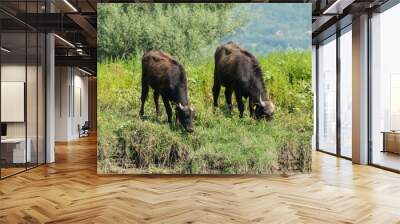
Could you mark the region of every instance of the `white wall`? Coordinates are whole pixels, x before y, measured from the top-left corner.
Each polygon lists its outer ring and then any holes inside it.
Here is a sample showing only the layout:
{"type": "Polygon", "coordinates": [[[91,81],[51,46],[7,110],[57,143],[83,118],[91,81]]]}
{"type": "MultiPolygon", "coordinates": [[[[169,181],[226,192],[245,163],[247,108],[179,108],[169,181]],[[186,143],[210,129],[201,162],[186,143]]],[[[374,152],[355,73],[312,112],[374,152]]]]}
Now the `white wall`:
{"type": "Polygon", "coordinates": [[[56,129],[55,136],[55,141],[67,141],[79,138],[78,125],[83,125],[85,121],[88,121],[88,78],[81,72],[78,69],[70,67],[56,67],[56,75],[55,108],[56,129]]]}
{"type": "MultiPolygon", "coordinates": [[[[23,138],[27,136],[31,143],[30,147],[32,151],[32,161],[35,162],[38,157],[40,163],[45,163],[44,158],[45,142],[44,138],[45,132],[44,128],[45,124],[44,111],[44,91],[44,76],[41,66],[31,65],[25,66],[25,64],[15,63],[5,63],[1,65],[2,78],[1,82],[24,82],[26,85],[26,106],[22,107],[20,112],[25,113],[25,111],[27,116],[25,121],[19,122],[5,122],[7,125],[7,137],[12,138],[23,138]],[[27,81],[25,80],[27,76],[27,81]]],[[[13,109],[4,107],[0,109],[4,111],[13,109]]],[[[12,113],[14,111],[7,111],[12,113]]],[[[8,97],[3,95],[2,97],[8,97]]]]}
{"type": "MultiPolygon", "coordinates": [[[[3,64],[1,67],[1,75],[2,73],[1,82],[11,82],[15,81],[22,82],[26,82],[25,78],[26,74],[26,68],[29,73],[36,68],[32,66],[25,67],[25,64],[21,65],[22,64],[3,64]]],[[[25,122],[7,122],[7,133],[8,137],[25,137],[25,122]]],[[[28,113],[28,120],[29,122],[37,118],[35,114],[28,113]]],[[[27,96],[36,98],[36,88],[32,93],[28,90],[27,96]]],[[[27,99],[29,103],[33,100],[27,99]]],[[[3,110],[7,110],[7,108],[0,108],[3,110]]],[[[29,125],[30,128],[33,125],[29,125]]],[[[33,84],[36,85],[36,83],[33,84]]],[[[36,109],[36,104],[35,107],[36,109]]],[[[36,119],[35,122],[36,124],[36,119]]]]}
{"type": "Polygon", "coordinates": [[[56,67],[55,70],[55,141],[64,141],[68,140],[69,126],[68,122],[69,112],[69,97],[68,95],[70,82],[69,69],[66,67],[56,67]]]}
{"type": "Polygon", "coordinates": [[[75,102],[74,111],[75,109],[74,118],[73,120],[72,118],[72,130],[71,134],[74,136],[79,137],[78,129],[77,128],[78,124],[83,125],[85,121],[88,121],[88,77],[86,76],[80,76],[84,73],[79,72],[78,76],[77,73],[76,75],[77,70],[75,70],[74,81],[75,93],[74,91],[75,97],[74,95],[75,102]],[[80,105],[79,104],[78,100],[81,100],[80,105]],[[80,94],[80,99],[78,97],[80,94]],[[77,92],[80,91],[80,93],[77,92]],[[81,111],[78,110],[80,109],[81,111]]]}
{"type": "Polygon", "coordinates": [[[26,69],[25,64],[21,65],[17,64],[4,64],[1,66],[2,72],[2,81],[20,81],[25,82],[26,69]]]}
{"type": "MultiPolygon", "coordinates": [[[[1,67],[1,81],[18,81],[25,82],[26,68],[24,63],[23,65],[17,64],[3,64],[1,67]]],[[[25,122],[9,122],[11,123],[7,123],[7,137],[25,137],[25,122]]],[[[1,108],[2,110],[6,110],[8,108],[1,108]]]]}

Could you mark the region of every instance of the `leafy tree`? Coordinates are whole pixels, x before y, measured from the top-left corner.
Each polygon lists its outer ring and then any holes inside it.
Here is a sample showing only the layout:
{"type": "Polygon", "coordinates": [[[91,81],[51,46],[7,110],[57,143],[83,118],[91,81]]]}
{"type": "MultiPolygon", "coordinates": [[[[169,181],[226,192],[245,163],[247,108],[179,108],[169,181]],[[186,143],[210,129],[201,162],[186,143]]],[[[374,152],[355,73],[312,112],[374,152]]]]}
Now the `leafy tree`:
{"type": "Polygon", "coordinates": [[[107,58],[125,58],[138,56],[151,49],[160,49],[170,53],[182,60],[195,60],[200,58],[212,48],[216,47],[221,39],[225,36],[233,33],[233,31],[244,23],[244,19],[237,13],[233,13],[234,4],[153,4],[149,3],[143,4],[133,4],[125,3],[123,4],[99,4],[98,11],[98,51],[100,60],[107,58]]]}

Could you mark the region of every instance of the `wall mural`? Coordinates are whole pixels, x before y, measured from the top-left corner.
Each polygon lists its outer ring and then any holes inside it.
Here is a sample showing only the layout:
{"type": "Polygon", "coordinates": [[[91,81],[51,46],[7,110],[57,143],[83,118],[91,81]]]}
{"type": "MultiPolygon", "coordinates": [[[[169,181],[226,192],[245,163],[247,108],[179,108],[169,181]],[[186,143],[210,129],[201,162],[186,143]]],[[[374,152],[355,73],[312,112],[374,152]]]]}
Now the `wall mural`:
{"type": "Polygon", "coordinates": [[[311,149],[313,100],[311,78],[311,4],[199,4],[120,3],[122,4],[98,4],[98,174],[291,174],[311,171],[311,149]]]}

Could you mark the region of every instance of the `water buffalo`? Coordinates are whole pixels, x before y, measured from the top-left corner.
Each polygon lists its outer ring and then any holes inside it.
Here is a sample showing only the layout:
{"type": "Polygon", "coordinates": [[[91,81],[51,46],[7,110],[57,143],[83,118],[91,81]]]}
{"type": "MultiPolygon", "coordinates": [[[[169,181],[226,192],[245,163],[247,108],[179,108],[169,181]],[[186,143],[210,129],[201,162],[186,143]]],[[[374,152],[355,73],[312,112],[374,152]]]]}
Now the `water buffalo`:
{"type": "Polygon", "coordinates": [[[188,132],[192,132],[193,128],[192,121],[194,117],[194,109],[190,106],[188,101],[187,82],[185,71],[182,65],[178,62],[170,55],[164,52],[157,50],[152,50],[144,54],[142,58],[142,88],[141,101],[140,116],[143,116],[144,112],[144,105],[148,95],[149,85],[154,89],[154,101],[155,103],[157,116],[160,115],[158,100],[160,95],[161,95],[167,114],[169,123],[172,123],[172,109],[170,103],[172,100],[172,104],[176,106],[176,122],[181,124],[188,132]]]}
{"type": "Polygon", "coordinates": [[[213,87],[214,107],[218,107],[218,99],[221,85],[225,87],[225,94],[226,102],[231,109],[232,107],[232,92],[235,92],[236,99],[241,118],[243,116],[244,109],[243,98],[249,98],[249,104],[250,116],[256,119],[265,118],[272,119],[274,111],[274,104],[267,98],[263,79],[262,75],[262,71],[256,58],[249,52],[233,42],[228,42],[228,43],[217,48],[215,55],[214,83],[213,87]]]}

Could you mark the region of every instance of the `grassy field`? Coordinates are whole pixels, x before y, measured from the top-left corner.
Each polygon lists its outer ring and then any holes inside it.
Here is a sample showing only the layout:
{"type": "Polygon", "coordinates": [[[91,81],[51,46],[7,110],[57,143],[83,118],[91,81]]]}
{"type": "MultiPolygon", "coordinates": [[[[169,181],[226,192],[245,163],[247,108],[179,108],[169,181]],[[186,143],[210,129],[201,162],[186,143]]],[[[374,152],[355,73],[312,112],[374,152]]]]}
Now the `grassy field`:
{"type": "Polygon", "coordinates": [[[187,133],[179,126],[168,124],[164,107],[160,100],[163,115],[157,119],[151,90],[145,108],[146,119],[139,119],[141,71],[140,57],[124,60],[102,61],[98,66],[98,173],[137,173],[194,174],[269,174],[278,173],[309,172],[311,167],[312,103],[311,78],[311,52],[307,51],[273,52],[267,56],[258,57],[264,73],[264,77],[269,95],[277,106],[273,121],[256,121],[250,118],[246,107],[245,118],[240,119],[235,101],[232,114],[226,107],[222,88],[219,109],[214,112],[212,104],[212,90],[214,62],[212,58],[199,62],[182,62],[186,70],[188,81],[190,102],[196,110],[196,117],[194,121],[195,133],[187,133]]]}

